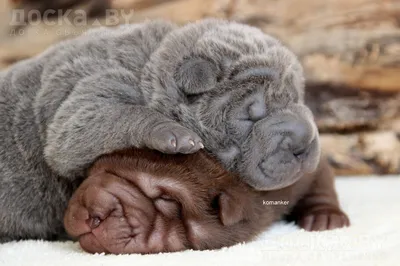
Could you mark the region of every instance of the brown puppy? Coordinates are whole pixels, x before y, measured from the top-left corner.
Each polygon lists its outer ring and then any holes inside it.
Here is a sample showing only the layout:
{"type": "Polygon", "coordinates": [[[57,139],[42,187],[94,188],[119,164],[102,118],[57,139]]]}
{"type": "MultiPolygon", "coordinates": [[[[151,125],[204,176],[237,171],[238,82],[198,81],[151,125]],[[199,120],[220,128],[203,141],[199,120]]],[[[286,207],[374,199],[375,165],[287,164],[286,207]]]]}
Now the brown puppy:
{"type": "Polygon", "coordinates": [[[77,190],[70,201],[64,220],[66,230],[72,237],[78,237],[82,248],[90,253],[101,252],[118,254],[127,253],[150,253],[179,251],[186,249],[215,249],[250,240],[276,221],[289,214],[299,225],[307,230],[324,230],[338,228],[349,225],[348,217],[340,210],[333,184],[333,175],[324,159],[314,174],[304,176],[296,183],[283,189],[272,191],[256,191],[240,181],[238,177],[228,172],[211,157],[204,152],[199,152],[189,155],[167,155],[154,151],[132,149],[105,156],[99,159],[90,170],[88,177],[77,190]]]}

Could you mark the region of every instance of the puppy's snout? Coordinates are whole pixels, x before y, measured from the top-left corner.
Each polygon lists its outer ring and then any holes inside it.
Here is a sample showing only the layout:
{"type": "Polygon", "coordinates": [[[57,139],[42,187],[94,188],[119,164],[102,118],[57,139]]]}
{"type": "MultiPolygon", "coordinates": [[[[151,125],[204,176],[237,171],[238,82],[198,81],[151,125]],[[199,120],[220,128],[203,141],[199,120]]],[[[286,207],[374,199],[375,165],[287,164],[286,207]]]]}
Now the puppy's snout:
{"type": "Polygon", "coordinates": [[[293,120],[291,121],[287,121],[282,124],[282,134],[284,137],[282,145],[284,149],[286,149],[292,154],[296,157],[300,157],[308,151],[315,136],[315,131],[312,126],[310,122],[303,120],[293,120]]]}
{"type": "Polygon", "coordinates": [[[289,186],[295,182],[304,174],[315,171],[319,160],[320,152],[317,127],[315,123],[311,112],[307,107],[300,105],[292,105],[286,109],[268,113],[266,117],[256,122],[251,135],[241,148],[245,152],[239,166],[241,171],[242,177],[252,186],[257,189],[266,190],[278,189],[289,186]]]}

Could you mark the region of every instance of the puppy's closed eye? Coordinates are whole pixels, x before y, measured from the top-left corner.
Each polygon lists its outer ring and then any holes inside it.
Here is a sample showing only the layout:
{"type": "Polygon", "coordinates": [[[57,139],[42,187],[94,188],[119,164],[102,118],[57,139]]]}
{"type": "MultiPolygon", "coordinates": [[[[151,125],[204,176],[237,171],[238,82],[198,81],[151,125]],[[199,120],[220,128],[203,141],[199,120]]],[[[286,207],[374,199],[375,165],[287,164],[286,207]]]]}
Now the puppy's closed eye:
{"type": "Polygon", "coordinates": [[[154,204],[157,210],[165,216],[171,218],[180,218],[181,212],[180,204],[168,194],[163,194],[154,200],[154,204]]]}

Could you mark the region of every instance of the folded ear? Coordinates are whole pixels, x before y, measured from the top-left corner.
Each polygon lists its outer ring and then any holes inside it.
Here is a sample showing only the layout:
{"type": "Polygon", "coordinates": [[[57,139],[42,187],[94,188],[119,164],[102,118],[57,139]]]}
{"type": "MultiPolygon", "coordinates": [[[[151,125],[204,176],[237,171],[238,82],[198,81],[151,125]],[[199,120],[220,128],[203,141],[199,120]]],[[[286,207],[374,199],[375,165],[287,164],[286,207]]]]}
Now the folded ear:
{"type": "Polygon", "coordinates": [[[212,89],[216,85],[219,72],[218,67],[212,62],[208,60],[201,58],[189,58],[184,61],[178,68],[175,74],[175,80],[178,86],[183,89],[184,92],[188,94],[196,94],[208,91],[212,89]]]}
{"type": "Polygon", "coordinates": [[[230,191],[228,192],[224,191],[219,196],[219,216],[222,224],[226,226],[230,226],[240,222],[245,218],[245,209],[246,201],[244,195],[235,193],[235,191],[230,191]]]}

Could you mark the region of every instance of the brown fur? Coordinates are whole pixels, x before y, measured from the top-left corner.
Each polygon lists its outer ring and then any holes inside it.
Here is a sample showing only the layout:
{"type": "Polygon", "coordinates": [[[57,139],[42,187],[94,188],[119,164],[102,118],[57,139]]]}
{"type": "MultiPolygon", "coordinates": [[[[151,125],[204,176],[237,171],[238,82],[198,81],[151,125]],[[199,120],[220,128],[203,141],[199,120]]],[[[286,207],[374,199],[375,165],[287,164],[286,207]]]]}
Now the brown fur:
{"type": "Polygon", "coordinates": [[[70,201],[64,220],[66,229],[71,236],[78,237],[81,245],[88,252],[102,252],[118,254],[127,253],[146,253],[169,252],[191,249],[215,249],[245,241],[249,241],[276,221],[287,215],[307,230],[324,230],[337,228],[349,225],[348,217],[340,210],[333,184],[333,175],[326,161],[322,160],[317,170],[314,174],[304,176],[291,186],[276,191],[257,191],[240,181],[238,177],[228,172],[209,155],[204,152],[199,152],[189,155],[167,155],[153,151],[132,149],[104,156],[97,161],[91,169],[88,177],[75,193],[70,201]],[[266,201],[289,201],[288,205],[267,205],[266,201]]]}

